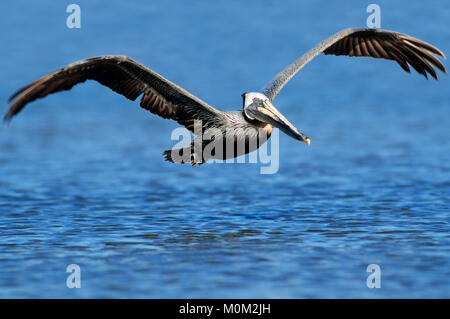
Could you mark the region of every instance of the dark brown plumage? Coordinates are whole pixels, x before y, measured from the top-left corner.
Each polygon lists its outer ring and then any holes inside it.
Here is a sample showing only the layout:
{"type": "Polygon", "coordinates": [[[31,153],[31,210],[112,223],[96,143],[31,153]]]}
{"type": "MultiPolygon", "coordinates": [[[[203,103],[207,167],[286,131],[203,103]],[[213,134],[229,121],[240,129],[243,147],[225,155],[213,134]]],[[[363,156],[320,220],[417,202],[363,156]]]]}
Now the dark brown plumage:
{"type": "Polygon", "coordinates": [[[37,80],[19,90],[10,97],[9,101],[13,103],[3,119],[7,121],[20,112],[26,104],[53,93],[65,90],[69,90],[74,86],[87,80],[95,80],[103,85],[133,101],[143,93],[140,106],[161,117],[175,120],[193,132],[194,126],[194,120],[202,120],[206,124],[216,117],[214,115],[221,112],[177,85],[169,81],[158,74],[128,57],[122,56],[102,56],[79,61],[69,65],[37,80]]]}
{"type": "Polygon", "coordinates": [[[369,29],[355,32],[338,41],[322,52],[327,55],[344,55],[354,57],[369,57],[386,59],[396,61],[405,71],[410,72],[409,64],[419,73],[428,78],[427,73],[437,80],[437,75],[432,66],[433,66],[445,73],[445,68],[441,62],[432,55],[435,54],[441,57],[445,57],[441,51],[433,46],[420,40],[399,33],[376,30],[369,29]]]}

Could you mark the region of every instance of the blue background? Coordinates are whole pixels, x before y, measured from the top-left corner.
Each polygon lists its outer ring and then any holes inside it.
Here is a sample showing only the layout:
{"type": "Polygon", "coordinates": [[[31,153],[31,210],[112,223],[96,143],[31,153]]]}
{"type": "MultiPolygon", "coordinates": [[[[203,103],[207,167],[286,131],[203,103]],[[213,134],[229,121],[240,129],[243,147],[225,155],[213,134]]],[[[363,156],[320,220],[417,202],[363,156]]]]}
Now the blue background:
{"type": "MultiPolygon", "coordinates": [[[[311,148],[280,133],[280,168],[278,174],[261,176],[259,164],[210,164],[194,168],[164,162],[161,152],[175,145],[170,136],[177,124],[157,117],[93,81],[32,103],[9,125],[0,126],[0,297],[69,298],[89,297],[104,298],[382,298],[450,298],[450,256],[449,215],[450,198],[449,77],[439,73],[440,81],[428,80],[414,72],[410,76],[392,61],[319,56],[290,82],[275,101],[275,106],[312,140],[311,148]],[[373,263],[381,265],[381,289],[366,288],[366,266],[373,263]],[[81,266],[81,289],[66,288],[66,266],[75,263],[81,266]]],[[[348,27],[365,27],[368,1],[186,1],[77,1],[81,8],[81,29],[66,28],[66,1],[0,1],[0,94],[2,114],[8,110],[7,98],[20,87],[75,60],[106,54],[128,55],[215,106],[227,110],[240,109],[242,92],[257,90],[292,61],[329,35],[348,27]]],[[[381,7],[381,27],[415,36],[431,43],[450,55],[449,1],[376,1],[381,7]]]]}

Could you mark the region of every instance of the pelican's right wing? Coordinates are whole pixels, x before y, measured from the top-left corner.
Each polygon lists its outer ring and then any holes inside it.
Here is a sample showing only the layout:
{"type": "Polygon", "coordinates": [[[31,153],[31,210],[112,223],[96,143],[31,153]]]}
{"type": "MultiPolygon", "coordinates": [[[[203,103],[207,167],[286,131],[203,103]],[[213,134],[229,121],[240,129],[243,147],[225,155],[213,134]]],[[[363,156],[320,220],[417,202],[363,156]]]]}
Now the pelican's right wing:
{"type": "Polygon", "coordinates": [[[65,90],[69,90],[74,86],[87,80],[94,80],[133,101],[143,93],[140,106],[161,117],[175,120],[193,132],[194,120],[211,121],[220,121],[222,111],[216,109],[179,86],[171,82],[160,75],[126,56],[111,55],[91,58],[79,61],[69,65],[37,80],[17,91],[10,99],[13,103],[4,118],[6,122],[20,112],[28,103],[53,93],[65,90]]]}
{"type": "Polygon", "coordinates": [[[434,55],[445,58],[445,55],[437,48],[421,40],[396,32],[378,29],[360,29],[350,28],[339,32],[320,43],[315,47],[299,58],[272,79],[260,92],[266,95],[272,102],[284,86],[293,76],[315,57],[320,54],[344,55],[356,57],[367,57],[387,59],[396,61],[405,71],[410,72],[409,64],[418,72],[427,78],[427,73],[437,80],[437,76],[433,66],[446,73],[445,67],[434,55]]]}

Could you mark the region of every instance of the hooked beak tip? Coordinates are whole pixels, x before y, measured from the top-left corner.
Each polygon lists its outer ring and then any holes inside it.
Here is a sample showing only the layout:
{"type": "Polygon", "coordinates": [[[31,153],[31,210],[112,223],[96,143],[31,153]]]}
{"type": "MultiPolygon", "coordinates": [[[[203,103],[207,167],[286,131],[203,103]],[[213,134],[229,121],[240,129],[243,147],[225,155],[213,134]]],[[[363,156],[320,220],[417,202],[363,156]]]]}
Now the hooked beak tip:
{"type": "Polygon", "coordinates": [[[309,147],[311,142],[310,140],[311,139],[307,138],[302,142],[305,142],[309,147]]]}

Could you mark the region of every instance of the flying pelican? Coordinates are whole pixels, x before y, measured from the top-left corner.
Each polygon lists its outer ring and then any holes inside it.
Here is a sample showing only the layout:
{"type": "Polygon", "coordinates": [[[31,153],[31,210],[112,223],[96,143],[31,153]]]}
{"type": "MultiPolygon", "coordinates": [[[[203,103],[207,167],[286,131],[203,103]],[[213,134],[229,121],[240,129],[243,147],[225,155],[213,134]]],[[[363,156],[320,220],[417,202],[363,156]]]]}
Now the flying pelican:
{"type": "Polygon", "coordinates": [[[221,159],[232,158],[255,150],[269,138],[274,126],[296,140],[310,144],[310,139],[287,120],[272,104],[277,95],[289,80],[308,63],[319,54],[356,57],[366,57],[379,58],[396,61],[406,72],[410,73],[410,66],[428,79],[428,74],[437,80],[437,76],[433,66],[446,74],[445,66],[434,56],[445,58],[444,54],[437,48],[421,40],[396,32],[378,29],[366,29],[350,28],[341,31],[323,41],[284,69],[259,91],[242,94],[243,106],[241,110],[226,112],[213,107],[174,83],[126,56],[112,55],[96,57],[76,62],[43,77],[17,91],[9,100],[12,104],[4,118],[8,122],[30,102],[56,92],[71,89],[74,85],[90,80],[94,80],[133,101],[143,93],[140,103],[141,107],[163,118],[174,120],[194,133],[195,139],[189,146],[175,150],[168,150],[163,153],[168,161],[179,163],[201,164],[212,158],[221,159]],[[217,135],[206,139],[199,136],[198,129],[202,132],[208,129],[214,129],[225,136],[227,130],[231,128],[235,132],[232,140],[235,148],[232,154],[212,151],[205,156],[204,151],[209,142],[216,140],[217,135]],[[243,142],[245,149],[236,150],[236,144],[243,142]],[[201,148],[193,146],[199,139],[201,148]],[[175,154],[185,154],[181,157],[173,156],[175,154]]]}

